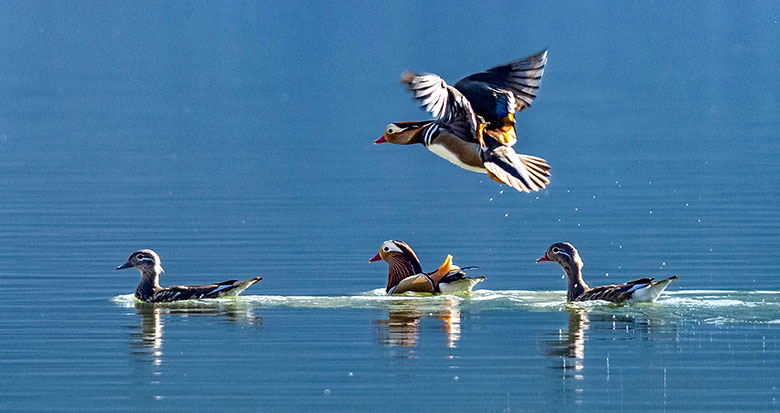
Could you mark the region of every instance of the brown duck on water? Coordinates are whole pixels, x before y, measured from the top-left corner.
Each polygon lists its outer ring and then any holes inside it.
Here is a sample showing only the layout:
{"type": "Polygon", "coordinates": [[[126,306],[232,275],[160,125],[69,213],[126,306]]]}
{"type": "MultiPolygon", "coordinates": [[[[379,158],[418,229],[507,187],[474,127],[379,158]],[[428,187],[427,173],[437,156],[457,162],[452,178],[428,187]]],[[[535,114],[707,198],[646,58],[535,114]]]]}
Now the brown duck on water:
{"type": "Polygon", "coordinates": [[[511,148],[516,142],[515,113],[530,107],[540,85],[548,53],[544,50],[536,54],[465,77],[451,87],[436,74],[418,74],[406,71],[402,76],[402,82],[436,119],[427,121],[397,122],[387,126],[382,137],[376,140],[375,144],[387,142],[404,145],[420,143],[434,153],[467,170],[486,173],[493,179],[524,192],[537,191],[546,187],[549,182],[549,167],[544,159],[528,155],[518,154],[511,148]]]}
{"type": "Polygon", "coordinates": [[[205,298],[214,298],[238,295],[250,286],[261,280],[263,277],[255,277],[244,281],[230,280],[212,284],[188,286],[161,287],[159,283],[159,275],[164,271],[159,257],[153,250],[144,249],[135,252],[128,258],[127,262],[117,267],[118,270],[134,267],[140,271],[142,278],[135,292],[135,297],[145,302],[166,302],[205,298]]]}
{"type": "Polygon", "coordinates": [[[383,260],[387,262],[389,266],[388,280],[386,288],[386,294],[402,294],[409,291],[427,293],[447,293],[470,292],[476,284],[487,279],[483,276],[477,277],[466,277],[464,270],[477,267],[460,268],[452,263],[452,256],[448,255],[443,264],[435,271],[428,273],[423,272],[419,261],[416,255],[409,245],[401,241],[389,240],[382,244],[379,251],[369,262],[383,260]]]}
{"type": "Polygon", "coordinates": [[[542,257],[535,262],[557,262],[562,266],[568,277],[567,301],[605,300],[618,303],[625,302],[648,302],[655,301],[672,281],[678,279],[676,275],[660,281],[654,281],[654,278],[642,278],[621,284],[607,285],[590,288],[583,279],[581,271],[583,263],[577,251],[571,243],[557,243],[550,246],[542,257]]]}

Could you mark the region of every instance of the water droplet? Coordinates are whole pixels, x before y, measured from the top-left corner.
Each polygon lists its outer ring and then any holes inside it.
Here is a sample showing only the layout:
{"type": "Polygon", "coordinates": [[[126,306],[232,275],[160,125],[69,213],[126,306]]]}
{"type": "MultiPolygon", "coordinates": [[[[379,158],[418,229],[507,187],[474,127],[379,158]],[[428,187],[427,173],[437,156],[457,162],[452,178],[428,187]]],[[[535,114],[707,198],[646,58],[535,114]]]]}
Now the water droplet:
{"type": "Polygon", "coordinates": [[[498,193],[503,194],[504,192],[504,190],[500,190],[500,192],[498,193]]]}
{"type": "Polygon", "coordinates": [[[649,214],[653,214],[653,211],[651,210],[650,209],[649,214]]]}
{"type": "Polygon", "coordinates": [[[685,206],[688,207],[689,205],[689,203],[685,203],[685,206]]]}
{"type": "Polygon", "coordinates": [[[459,379],[459,376],[454,376],[453,380],[454,379],[456,381],[460,380],[459,379]]]}
{"type": "Polygon", "coordinates": [[[493,200],[492,196],[489,200],[491,203],[493,200]]]}
{"type": "Polygon", "coordinates": [[[575,206],[574,211],[578,211],[578,207],[576,207],[575,206]]]}
{"type": "Polygon", "coordinates": [[[352,377],[355,375],[351,372],[349,372],[348,375],[348,377],[352,377]]]}
{"type": "Polygon", "coordinates": [[[667,264],[664,262],[662,262],[662,266],[665,266],[667,264]]]}
{"type": "Polygon", "coordinates": [[[624,247],[621,245],[619,245],[619,248],[621,249],[624,247]]]}
{"type": "Polygon", "coordinates": [[[331,390],[329,389],[325,389],[324,391],[324,395],[327,396],[329,396],[331,394],[331,390]]]}
{"type": "Polygon", "coordinates": [[[698,221],[700,224],[701,220],[702,219],[697,219],[697,223],[698,221]]]}
{"type": "Polygon", "coordinates": [[[608,277],[609,275],[608,271],[606,274],[605,272],[605,277],[608,277]]]}
{"type": "Polygon", "coordinates": [[[508,213],[507,213],[503,216],[508,217],[508,213]]]}

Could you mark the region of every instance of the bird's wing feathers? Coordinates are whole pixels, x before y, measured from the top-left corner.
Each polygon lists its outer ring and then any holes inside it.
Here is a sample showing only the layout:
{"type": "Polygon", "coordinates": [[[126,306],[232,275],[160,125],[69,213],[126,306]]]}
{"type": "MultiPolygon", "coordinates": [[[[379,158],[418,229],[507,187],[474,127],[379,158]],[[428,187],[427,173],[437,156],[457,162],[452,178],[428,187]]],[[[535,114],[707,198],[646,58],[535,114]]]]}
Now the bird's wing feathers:
{"type": "Polygon", "coordinates": [[[150,301],[155,302],[167,302],[201,298],[215,290],[221,286],[235,284],[238,280],[228,280],[219,283],[200,285],[186,285],[166,287],[155,292],[150,301]]]}
{"type": "Polygon", "coordinates": [[[156,291],[155,292],[149,301],[154,302],[166,302],[186,300],[194,298],[200,298],[201,295],[218,287],[215,285],[209,289],[205,288],[193,288],[189,286],[179,286],[169,287],[156,291]]]}
{"type": "Polygon", "coordinates": [[[595,287],[586,291],[577,298],[576,301],[598,300],[602,300],[614,302],[622,302],[631,299],[631,298],[635,291],[648,287],[653,283],[654,278],[643,278],[634,280],[621,284],[607,285],[595,287]]]}
{"type": "Polygon", "coordinates": [[[547,50],[545,49],[535,54],[477,73],[467,76],[457,83],[455,87],[462,90],[461,85],[474,82],[479,82],[487,84],[500,91],[511,91],[511,97],[504,100],[498,100],[496,110],[499,117],[505,117],[500,114],[513,103],[514,106],[507,113],[523,110],[531,106],[540,86],[547,60],[547,50]]]}
{"type": "Polygon", "coordinates": [[[262,277],[256,277],[240,282],[233,280],[221,283],[219,285],[227,285],[229,286],[215,291],[210,292],[204,295],[203,294],[203,298],[214,298],[230,296],[236,296],[240,294],[245,290],[254,284],[262,280],[262,277]]]}
{"type": "Polygon", "coordinates": [[[419,74],[406,70],[402,75],[402,83],[412,92],[415,99],[438,120],[442,120],[449,123],[458,118],[463,118],[467,120],[473,132],[478,128],[479,121],[469,102],[461,92],[450,86],[436,74],[419,74]]]}

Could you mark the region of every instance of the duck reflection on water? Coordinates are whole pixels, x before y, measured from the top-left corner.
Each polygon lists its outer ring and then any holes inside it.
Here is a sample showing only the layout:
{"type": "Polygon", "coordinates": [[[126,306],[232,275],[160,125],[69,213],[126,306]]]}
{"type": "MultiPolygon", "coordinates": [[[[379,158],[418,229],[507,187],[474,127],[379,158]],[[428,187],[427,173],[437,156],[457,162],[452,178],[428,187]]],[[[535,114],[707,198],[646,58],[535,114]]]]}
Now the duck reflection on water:
{"type": "Polygon", "coordinates": [[[573,367],[578,370],[582,368],[582,360],[584,359],[585,343],[585,333],[589,328],[589,322],[588,309],[580,308],[566,308],[565,311],[568,312],[568,327],[565,331],[561,329],[558,330],[556,337],[547,342],[548,348],[548,355],[554,356],[558,356],[564,359],[563,369],[573,367]],[[567,366],[566,358],[574,361],[567,366]]]}
{"type": "Polygon", "coordinates": [[[397,346],[414,347],[418,345],[420,337],[420,327],[422,320],[427,319],[439,320],[438,330],[444,334],[447,348],[455,348],[461,336],[461,312],[456,299],[446,299],[445,303],[439,302],[436,309],[423,308],[419,300],[410,300],[394,301],[389,303],[388,319],[376,320],[379,344],[387,346],[397,346]]]}
{"type": "MultiPolygon", "coordinates": [[[[674,324],[667,323],[663,314],[656,314],[655,308],[651,305],[646,308],[627,307],[611,305],[607,305],[603,307],[587,308],[566,304],[561,308],[568,313],[568,324],[566,330],[560,329],[546,340],[547,354],[561,359],[561,363],[553,368],[564,370],[564,376],[582,380],[581,372],[584,368],[586,342],[594,334],[603,335],[602,331],[612,331],[608,334],[612,340],[653,340],[655,335],[666,334],[675,334],[678,326],[674,324]]],[[[609,375],[609,360],[604,361],[609,375]]]]}
{"type": "Polygon", "coordinates": [[[228,321],[258,328],[262,327],[263,318],[256,315],[254,307],[245,303],[234,302],[220,303],[210,303],[206,305],[196,305],[196,303],[164,304],[157,304],[141,302],[134,303],[136,313],[140,316],[140,325],[132,325],[131,327],[134,331],[130,333],[130,345],[136,349],[133,354],[141,356],[151,356],[152,365],[160,366],[163,361],[163,333],[165,323],[175,317],[210,316],[223,318],[228,321]]]}

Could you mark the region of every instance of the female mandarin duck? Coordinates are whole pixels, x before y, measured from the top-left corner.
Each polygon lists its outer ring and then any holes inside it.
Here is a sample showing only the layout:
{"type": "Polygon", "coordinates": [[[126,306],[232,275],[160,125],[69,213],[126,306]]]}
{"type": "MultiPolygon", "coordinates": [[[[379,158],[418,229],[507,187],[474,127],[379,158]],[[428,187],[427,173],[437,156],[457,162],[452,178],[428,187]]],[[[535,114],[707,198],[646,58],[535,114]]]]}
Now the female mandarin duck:
{"type": "Polygon", "coordinates": [[[382,137],[376,140],[375,144],[387,142],[403,145],[420,143],[437,155],[467,170],[486,173],[495,181],[509,185],[521,192],[537,191],[546,187],[549,182],[549,167],[544,159],[528,155],[518,154],[511,148],[516,142],[514,113],[530,107],[540,85],[547,58],[547,50],[536,54],[465,77],[451,87],[436,74],[418,74],[406,71],[402,76],[402,82],[436,119],[424,121],[398,122],[388,125],[382,137]]]}
{"type": "Polygon", "coordinates": [[[256,277],[240,282],[236,279],[213,284],[190,286],[161,287],[159,283],[159,275],[164,271],[159,257],[153,250],[145,249],[134,252],[128,259],[126,263],[117,267],[118,270],[134,267],[140,271],[142,278],[135,292],[135,297],[146,302],[166,302],[205,298],[214,298],[239,295],[244,290],[262,279],[262,277],[256,277]]]}
{"type": "Polygon", "coordinates": [[[555,261],[562,266],[568,277],[568,286],[567,301],[605,300],[617,303],[628,302],[651,302],[656,300],[671,282],[679,278],[675,276],[657,282],[652,278],[643,278],[616,285],[607,285],[590,288],[582,278],[581,270],[584,265],[575,247],[568,243],[556,243],[549,247],[545,254],[535,262],[555,261]]]}
{"type": "Polygon", "coordinates": [[[470,292],[475,285],[487,278],[483,276],[477,277],[467,277],[462,270],[475,267],[460,268],[452,263],[452,256],[448,255],[444,262],[436,271],[429,273],[424,273],[416,255],[409,245],[401,241],[389,240],[382,244],[379,251],[369,262],[383,260],[387,262],[389,266],[388,282],[386,288],[386,294],[402,294],[408,291],[426,293],[447,293],[470,292]]]}

